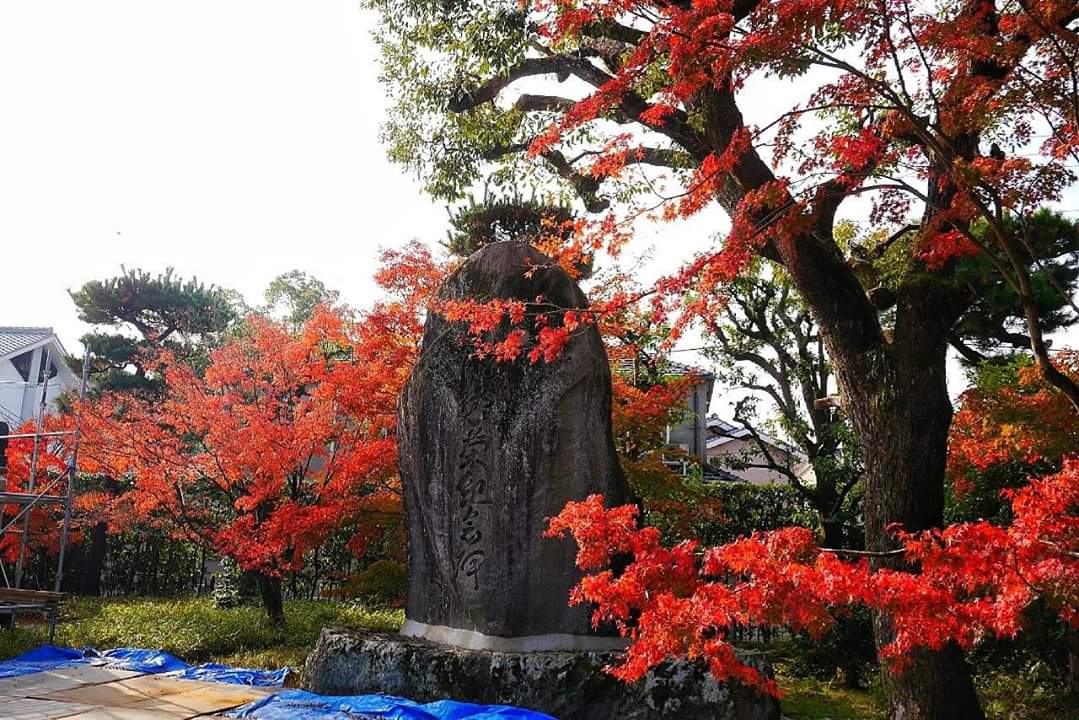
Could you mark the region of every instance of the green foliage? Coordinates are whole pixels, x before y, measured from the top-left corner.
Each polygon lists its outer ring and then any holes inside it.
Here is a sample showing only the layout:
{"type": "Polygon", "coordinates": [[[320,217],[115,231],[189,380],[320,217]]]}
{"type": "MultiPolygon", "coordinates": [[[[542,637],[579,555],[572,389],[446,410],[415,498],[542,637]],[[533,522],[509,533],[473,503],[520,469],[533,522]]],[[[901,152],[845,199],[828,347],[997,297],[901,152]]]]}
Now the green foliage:
{"type": "Polygon", "coordinates": [[[13,629],[0,630],[0,659],[10,658],[39,646],[47,640],[47,629],[40,626],[20,626],[13,629]]]}
{"type": "Polygon", "coordinates": [[[851,615],[840,618],[832,629],[820,638],[814,639],[805,634],[796,636],[786,649],[789,669],[793,675],[831,681],[841,674],[845,685],[853,689],[862,688],[877,666],[877,655],[873,637],[872,623],[869,611],[858,607],[851,615]]]}
{"type": "MultiPolygon", "coordinates": [[[[1070,302],[1079,273],[1079,223],[1051,210],[1041,209],[1025,217],[1007,215],[1004,224],[1006,230],[1019,239],[1029,271],[1038,316],[1043,332],[1049,333],[1073,325],[1079,318],[1070,302]]],[[[1024,335],[1025,327],[1022,308],[1017,292],[996,270],[990,258],[982,253],[962,260],[956,267],[955,280],[958,286],[970,288],[969,307],[954,329],[965,343],[984,355],[997,356],[1002,345],[1008,353],[1013,348],[1029,348],[1029,342],[1024,335]]],[[[975,235],[985,236],[989,231],[983,221],[972,228],[975,235]]]]}
{"type": "MultiPolygon", "coordinates": [[[[726,285],[726,311],[710,323],[709,334],[714,344],[710,351],[719,385],[749,391],[735,406],[734,418],[750,432],[745,452],[724,456],[725,467],[736,472],[759,464],[786,475],[804,499],[818,512],[828,545],[857,547],[863,540],[858,508],[861,476],[865,468],[861,445],[848,419],[841,413],[815,406],[814,401],[835,392],[832,372],[818,328],[804,302],[781,267],[761,260],[754,265],[753,272],[726,285]],[[814,483],[801,483],[798,467],[805,459],[813,466],[814,483]],[[776,445],[790,445],[793,452],[778,451],[776,445]]],[[[856,227],[841,224],[836,242],[855,247],[856,227]]],[[[865,284],[875,287],[875,280],[866,279],[865,284]]]]}
{"type": "Polygon", "coordinates": [[[757,531],[773,530],[793,525],[814,528],[818,527],[819,522],[816,514],[806,501],[791,487],[783,485],[754,485],[746,483],[724,483],[710,484],[710,495],[719,501],[723,519],[700,528],[699,534],[703,542],[712,545],[722,544],[757,531]]]}
{"type": "Polygon", "coordinates": [[[204,346],[210,344],[238,318],[231,294],[213,286],[208,286],[193,278],[188,280],[175,276],[171,268],[156,276],[141,270],[123,268],[120,275],[103,280],[90,281],[69,294],[77,307],[80,320],[115,332],[96,331],[83,336],[82,342],[92,347],[91,373],[95,390],[157,390],[157,384],[146,370],[144,352],[165,346],[192,362],[199,362],[204,346]]]}
{"type": "Polygon", "coordinates": [[[265,305],[262,311],[268,315],[282,318],[294,328],[299,328],[313,316],[316,307],[323,304],[331,305],[337,302],[339,295],[338,291],[327,288],[323,282],[299,270],[293,270],[279,275],[271,281],[264,294],[265,305]]]}
{"type": "Polygon", "coordinates": [[[374,562],[345,584],[340,592],[343,596],[387,603],[399,603],[404,597],[407,585],[407,570],[402,563],[387,559],[382,559],[374,562]]]}
{"type": "MultiPolygon", "coordinates": [[[[210,598],[175,600],[159,599],[111,600],[76,598],[65,603],[57,634],[58,644],[74,647],[92,646],[97,648],[136,647],[162,649],[190,662],[243,658],[248,666],[278,666],[281,658],[303,658],[316,641],[323,626],[360,627],[377,630],[396,631],[404,621],[402,611],[346,602],[289,601],[284,605],[289,627],[283,630],[270,625],[260,607],[217,608],[210,598]]],[[[0,660],[47,642],[47,627],[35,626],[13,632],[0,631],[0,660]]]]}
{"type": "MultiPolygon", "coordinates": [[[[448,108],[473,90],[477,78],[502,75],[524,56],[527,34],[524,14],[516,0],[496,0],[486,3],[422,0],[366,0],[365,5],[379,14],[375,37],[383,56],[381,79],[390,98],[391,110],[381,133],[391,158],[419,176],[432,196],[449,200],[461,199],[482,175],[488,158],[539,133],[543,123],[518,111],[502,112],[489,103],[467,113],[447,113],[448,108]]],[[[493,179],[494,185],[518,186],[519,172],[512,172],[493,179]]]]}
{"type": "Polygon", "coordinates": [[[102,590],[110,595],[123,594],[153,596],[185,596],[196,590],[203,574],[203,549],[194,543],[176,540],[160,529],[141,525],[136,531],[108,535],[107,541],[107,560],[102,575],[102,590]]]}
{"type": "Polygon", "coordinates": [[[497,198],[485,197],[479,202],[473,199],[467,204],[452,210],[450,220],[451,227],[445,245],[450,252],[461,257],[466,257],[490,243],[507,240],[530,242],[542,236],[557,234],[564,237],[568,235],[563,228],[564,223],[572,219],[572,211],[564,205],[511,195],[497,198]]]}
{"type": "Polygon", "coordinates": [[[993,670],[975,676],[976,687],[982,700],[987,720],[1054,720],[1079,717],[1079,694],[1067,690],[1053,673],[1043,665],[1033,664],[1021,671],[993,670]]]}

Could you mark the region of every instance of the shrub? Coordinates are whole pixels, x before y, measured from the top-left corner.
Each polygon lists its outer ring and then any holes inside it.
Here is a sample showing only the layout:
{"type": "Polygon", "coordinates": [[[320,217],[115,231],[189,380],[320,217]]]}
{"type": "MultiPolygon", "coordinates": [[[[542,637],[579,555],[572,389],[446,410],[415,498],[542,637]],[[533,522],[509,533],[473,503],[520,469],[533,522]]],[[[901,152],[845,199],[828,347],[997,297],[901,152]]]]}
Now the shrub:
{"type": "Polygon", "coordinates": [[[352,596],[387,603],[398,603],[404,597],[407,583],[407,571],[401,563],[386,559],[382,559],[375,562],[359,573],[346,585],[345,592],[352,596]]]}

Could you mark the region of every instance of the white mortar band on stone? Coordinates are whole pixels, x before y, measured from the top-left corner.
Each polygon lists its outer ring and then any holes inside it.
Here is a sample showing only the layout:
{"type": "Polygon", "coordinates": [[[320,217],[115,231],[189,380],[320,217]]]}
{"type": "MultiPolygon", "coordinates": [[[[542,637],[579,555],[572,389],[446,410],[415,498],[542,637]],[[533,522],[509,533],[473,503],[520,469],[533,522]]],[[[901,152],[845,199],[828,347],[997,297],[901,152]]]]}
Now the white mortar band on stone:
{"type": "Polygon", "coordinates": [[[503,652],[581,651],[590,652],[604,652],[622,650],[627,647],[629,641],[620,637],[591,636],[561,633],[513,637],[494,636],[470,630],[406,620],[401,631],[402,636],[424,639],[435,643],[473,650],[485,650],[503,652]]]}

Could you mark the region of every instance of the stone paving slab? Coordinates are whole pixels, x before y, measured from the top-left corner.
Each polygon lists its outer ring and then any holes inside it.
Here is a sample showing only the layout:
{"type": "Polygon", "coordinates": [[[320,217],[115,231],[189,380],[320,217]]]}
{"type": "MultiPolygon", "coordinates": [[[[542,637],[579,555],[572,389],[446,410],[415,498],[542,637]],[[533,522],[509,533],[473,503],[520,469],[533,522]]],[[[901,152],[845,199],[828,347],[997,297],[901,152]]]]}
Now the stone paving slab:
{"type": "Polygon", "coordinates": [[[92,685],[139,677],[142,673],[132,671],[85,665],[67,668],[60,668],[14,677],[0,679],[0,696],[15,697],[37,696],[92,685]]]}
{"type": "MultiPolygon", "coordinates": [[[[128,707],[119,707],[117,708],[96,708],[80,714],[64,717],[63,720],[176,720],[181,716],[144,709],[128,707]]],[[[197,720],[211,720],[216,717],[222,720],[229,720],[220,716],[199,716],[197,720]]]]}
{"type": "Polygon", "coordinates": [[[93,710],[92,706],[82,704],[26,698],[0,697],[0,718],[7,720],[57,720],[93,710]]]}
{"type": "Polygon", "coordinates": [[[43,699],[83,703],[91,706],[110,708],[135,706],[145,710],[166,713],[173,717],[189,717],[235,707],[272,694],[272,689],[177,679],[151,675],[146,675],[103,684],[66,689],[42,695],[43,699]]]}

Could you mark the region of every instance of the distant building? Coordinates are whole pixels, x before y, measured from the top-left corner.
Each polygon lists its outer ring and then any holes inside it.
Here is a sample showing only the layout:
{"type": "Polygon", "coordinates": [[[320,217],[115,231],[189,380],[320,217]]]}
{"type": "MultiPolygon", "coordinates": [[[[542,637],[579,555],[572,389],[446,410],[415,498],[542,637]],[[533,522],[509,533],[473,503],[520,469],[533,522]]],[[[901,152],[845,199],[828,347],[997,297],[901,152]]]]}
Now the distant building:
{"type": "Polygon", "coordinates": [[[687,414],[680,424],[667,427],[667,441],[670,446],[679,448],[702,464],[707,462],[707,447],[708,435],[707,422],[715,379],[714,375],[704,370],[676,363],[670,363],[666,368],[671,375],[682,376],[692,373],[697,377],[697,381],[686,400],[687,414]]]}
{"type": "Polygon", "coordinates": [[[67,389],[76,386],[78,379],[66,363],[66,351],[51,328],[33,327],[0,327],[0,422],[6,423],[12,431],[34,417],[41,398],[42,386],[48,376],[49,385],[46,400],[48,409],[54,410],[56,399],[67,389]],[[48,355],[48,368],[44,365],[48,355]]]}
{"type": "Polygon", "coordinates": [[[712,416],[705,421],[708,434],[706,454],[706,477],[711,476],[718,480],[739,481],[757,485],[778,484],[789,484],[790,479],[784,472],[768,467],[756,467],[774,463],[790,470],[799,480],[811,485],[815,482],[813,468],[805,454],[791,444],[759,432],[760,444],[752,435],[748,429],[743,426],[712,416]],[[762,443],[768,455],[760,449],[762,443]]]}
{"type": "MultiPolygon", "coordinates": [[[[703,369],[668,361],[662,365],[663,373],[676,376],[695,375],[697,381],[686,398],[686,412],[681,422],[666,428],[668,446],[683,451],[666,455],[664,461],[675,471],[685,474],[689,472],[695,461],[703,467],[705,480],[749,483],[757,485],[776,484],[789,484],[789,478],[783,472],[768,468],[752,466],[767,464],[764,454],[748,429],[738,424],[723,420],[709,411],[715,384],[715,375],[703,369]]],[[[759,434],[773,461],[789,469],[801,480],[810,484],[815,483],[812,466],[803,452],[788,443],[764,434],[759,434]]],[[[634,370],[632,361],[624,361],[619,364],[619,372],[631,378],[634,370]]]]}

